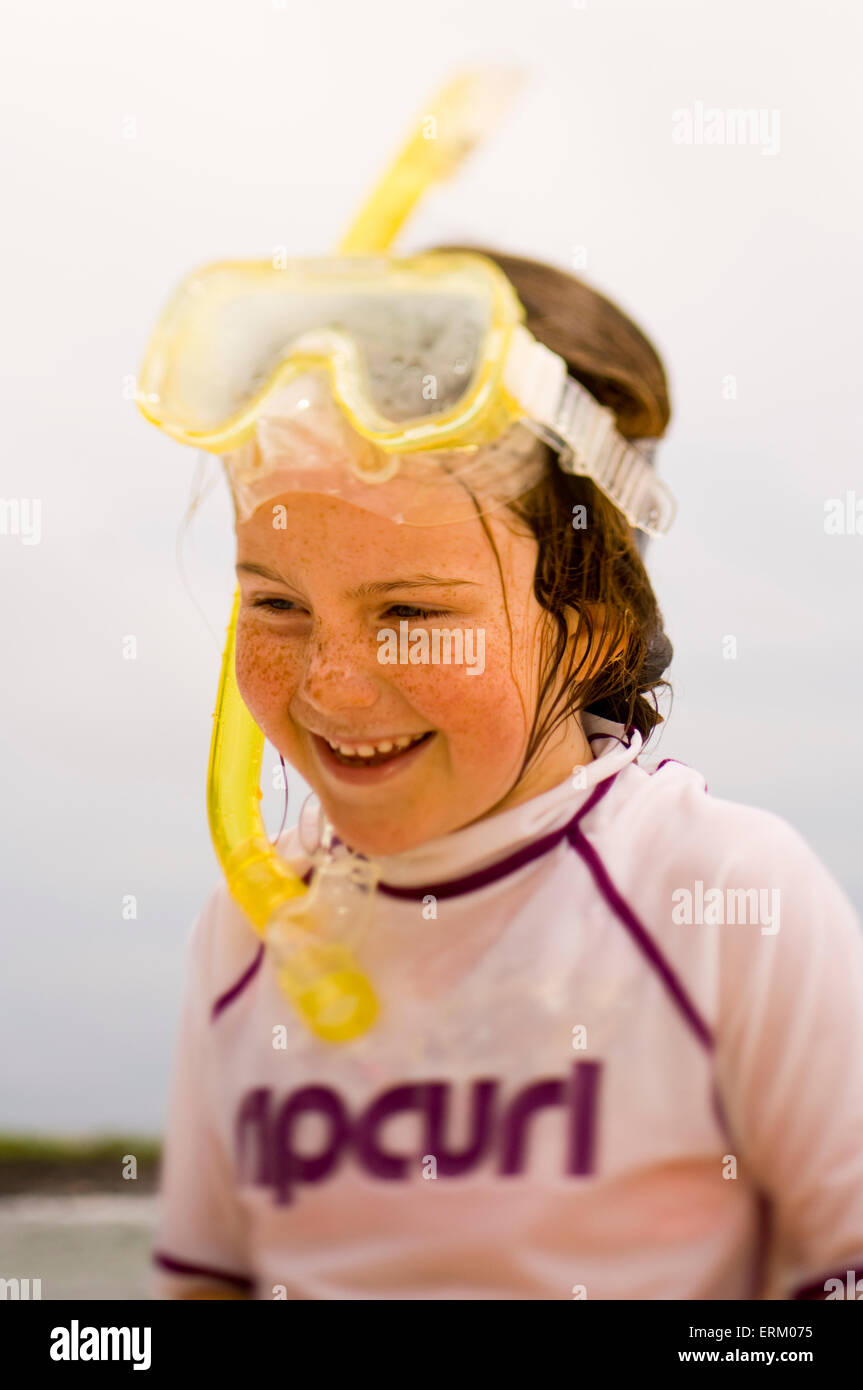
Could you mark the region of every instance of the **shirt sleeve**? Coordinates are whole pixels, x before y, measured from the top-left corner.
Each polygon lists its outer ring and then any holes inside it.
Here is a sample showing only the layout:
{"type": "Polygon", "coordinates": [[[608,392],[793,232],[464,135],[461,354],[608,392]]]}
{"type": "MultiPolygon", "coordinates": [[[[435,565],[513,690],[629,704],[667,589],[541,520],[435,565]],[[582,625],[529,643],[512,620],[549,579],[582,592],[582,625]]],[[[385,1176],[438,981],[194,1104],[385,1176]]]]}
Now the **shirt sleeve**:
{"type": "Polygon", "coordinates": [[[253,1283],[250,1271],[245,1217],[236,1195],[230,1163],[216,1123],[217,1079],[214,1074],[210,1016],[209,969],[221,895],[216,889],[192,929],[187,954],[187,977],[168,1109],[161,1178],[161,1209],[153,1257],[155,1268],[153,1294],[162,1300],[180,1297],[192,1287],[207,1285],[224,1288],[226,1294],[251,1293],[253,1283]]]}
{"type": "Polygon", "coordinates": [[[748,1170],[769,1202],[770,1246],[767,1296],[777,1298],[826,1298],[829,1279],[863,1278],[863,932],[845,893],[797,833],[781,819],[768,816],[765,836],[740,837],[758,845],[757,853],[742,847],[725,875],[728,886],[767,888],[774,922],[760,925],[728,925],[720,928],[720,995],[717,1037],[717,1084],[725,1115],[748,1170]]]}

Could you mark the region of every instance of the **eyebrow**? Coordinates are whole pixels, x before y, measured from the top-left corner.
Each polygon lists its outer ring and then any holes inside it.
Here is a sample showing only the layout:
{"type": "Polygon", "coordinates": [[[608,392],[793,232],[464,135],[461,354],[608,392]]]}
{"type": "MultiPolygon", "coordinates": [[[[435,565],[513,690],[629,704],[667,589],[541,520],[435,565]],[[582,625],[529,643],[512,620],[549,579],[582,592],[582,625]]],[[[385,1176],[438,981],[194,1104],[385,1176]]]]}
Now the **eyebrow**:
{"type": "Polygon", "coordinates": [[[426,575],[417,575],[391,580],[366,583],[348,592],[348,597],[355,598],[387,594],[397,590],[424,588],[446,588],[460,586],[479,587],[472,581],[453,578],[443,578],[426,575]]]}
{"type": "MultiPolygon", "coordinates": [[[[473,581],[454,578],[445,578],[421,574],[392,580],[366,583],[348,592],[348,598],[360,598],[386,594],[399,590],[435,587],[442,588],[461,586],[480,587],[473,581]]],[[[262,565],[251,563],[237,563],[236,573],[250,573],[278,583],[289,584],[282,576],[262,565]]]]}
{"type": "Polygon", "coordinates": [[[269,570],[267,567],[253,563],[241,562],[236,565],[236,574],[247,573],[257,575],[266,579],[281,583],[286,583],[282,576],[276,572],[269,570]]]}

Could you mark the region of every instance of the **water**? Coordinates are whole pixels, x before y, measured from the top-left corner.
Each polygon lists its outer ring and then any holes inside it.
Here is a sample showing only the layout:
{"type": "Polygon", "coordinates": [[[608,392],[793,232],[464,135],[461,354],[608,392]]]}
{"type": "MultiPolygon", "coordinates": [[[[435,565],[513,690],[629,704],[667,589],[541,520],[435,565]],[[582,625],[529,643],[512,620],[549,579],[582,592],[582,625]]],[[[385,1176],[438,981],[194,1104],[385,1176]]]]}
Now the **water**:
{"type": "Polygon", "coordinates": [[[159,1198],[152,1195],[97,1195],[43,1197],[19,1196],[0,1199],[0,1278],[41,1279],[41,1299],[125,1300],[150,1298],[152,1273],[150,1254],[159,1198]]]}

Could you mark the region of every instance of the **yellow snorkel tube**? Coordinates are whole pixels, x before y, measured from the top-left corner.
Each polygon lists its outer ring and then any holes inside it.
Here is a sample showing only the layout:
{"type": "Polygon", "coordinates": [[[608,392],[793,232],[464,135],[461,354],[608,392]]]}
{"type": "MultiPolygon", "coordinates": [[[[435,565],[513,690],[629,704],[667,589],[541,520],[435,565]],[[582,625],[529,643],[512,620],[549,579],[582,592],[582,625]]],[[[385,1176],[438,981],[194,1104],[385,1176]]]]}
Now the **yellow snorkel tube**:
{"type": "MultiPolygon", "coordinates": [[[[260,776],[264,737],[240,697],[235,674],[236,627],[240,596],[237,589],[224,652],[209,760],[207,803],[211,836],[231,894],[257,931],[274,950],[280,987],[310,1030],[324,1041],[341,1042],[355,1038],[371,1027],[379,1010],[374,991],[353,960],[338,919],[351,912],[351,892],[325,900],[314,884],[310,892],[269,841],[260,810],[260,776]]],[[[449,176],[495,121],[522,80],[517,70],[494,68],[463,73],[440,92],[387,169],[339,246],[341,256],[383,252],[390,247],[410,212],[430,185],[449,176]]],[[[375,885],[370,881],[344,887],[369,891],[375,885]]],[[[358,870],[346,867],[347,879],[358,870]]]]}

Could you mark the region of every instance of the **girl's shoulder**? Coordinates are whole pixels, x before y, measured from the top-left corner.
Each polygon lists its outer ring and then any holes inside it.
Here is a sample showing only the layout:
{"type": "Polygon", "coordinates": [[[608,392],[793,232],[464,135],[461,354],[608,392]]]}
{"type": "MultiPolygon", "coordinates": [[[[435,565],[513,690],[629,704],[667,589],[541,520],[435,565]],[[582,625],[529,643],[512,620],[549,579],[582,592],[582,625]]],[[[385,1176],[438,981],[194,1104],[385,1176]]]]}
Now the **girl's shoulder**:
{"type": "MultiPolygon", "coordinates": [[[[199,986],[215,1001],[222,997],[244,979],[245,972],[254,969],[263,950],[262,940],[252,928],[246,915],[230,894],[225,879],[221,878],[212,889],[192,927],[188,947],[189,969],[199,986]]],[[[296,828],[284,833],[277,842],[278,852],[287,863],[302,876],[308,866],[308,860],[299,846],[296,828]]]]}
{"type": "Polygon", "coordinates": [[[598,888],[610,910],[628,925],[630,937],[654,961],[662,959],[667,980],[673,977],[723,1040],[760,1018],[765,1028],[790,1029],[795,1000],[813,999],[826,1020],[833,1008],[845,1018],[863,1004],[863,935],[856,910],[840,883],[797,829],[776,813],[711,795],[700,772],[667,758],[653,768],[639,759],[598,809],[613,801],[601,823],[586,824],[587,856],[598,888]]]}
{"type": "Polygon", "coordinates": [[[665,758],[654,764],[640,760],[617,807],[617,829],[625,828],[661,856],[659,862],[713,862],[717,868],[748,865],[788,864],[801,868],[823,867],[801,833],[788,821],[773,811],[711,794],[703,774],[674,758],[665,758]]]}
{"type": "Polygon", "coordinates": [[[660,893],[665,902],[672,893],[681,919],[722,925],[740,914],[775,910],[790,927],[796,921],[801,931],[811,930],[815,921],[841,922],[837,932],[859,934],[858,915],[841,885],[798,829],[776,812],[710,794],[703,774],[677,760],[665,758],[654,764],[641,760],[633,767],[604,827],[598,827],[610,873],[634,884],[652,879],[653,894],[660,893]]]}

